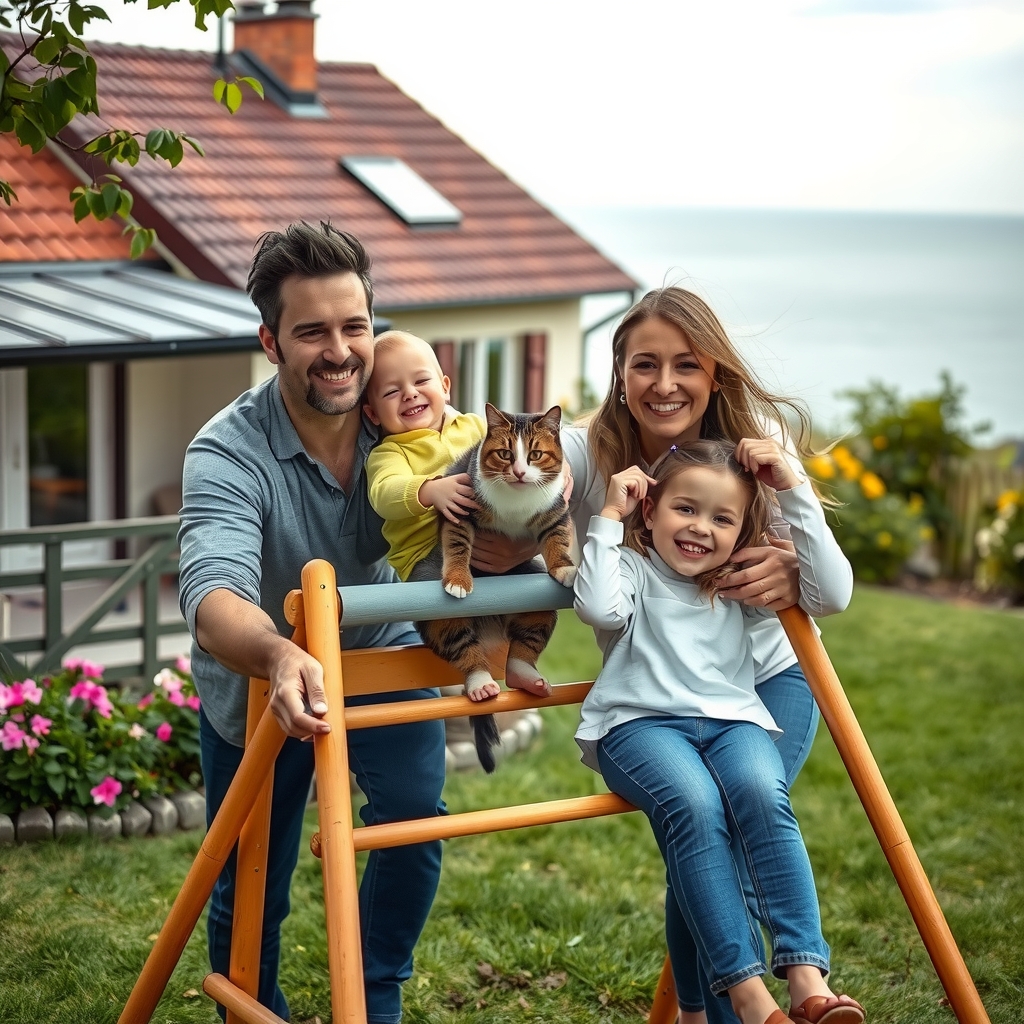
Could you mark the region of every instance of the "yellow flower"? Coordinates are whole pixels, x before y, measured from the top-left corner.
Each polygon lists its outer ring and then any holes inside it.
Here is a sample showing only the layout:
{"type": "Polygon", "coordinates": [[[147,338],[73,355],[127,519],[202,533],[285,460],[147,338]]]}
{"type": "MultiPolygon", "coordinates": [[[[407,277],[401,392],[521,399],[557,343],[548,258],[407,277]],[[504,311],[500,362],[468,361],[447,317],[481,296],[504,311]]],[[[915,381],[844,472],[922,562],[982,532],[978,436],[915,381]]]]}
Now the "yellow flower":
{"type": "Polygon", "coordinates": [[[920,527],[919,536],[923,541],[932,541],[935,537],[935,529],[929,525],[920,527]]]}
{"type": "Polygon", "coordinates": [[[826,480],[835,478],[836,470],[833,460],[827,455],[811,457],[807,463],[807,468],[810,475],[818,479],[822,479],[826,480]]]}
{"type": "Polygon", "coordinates": [[[893,536],[887,531],[881,531],[876,538],[877,545],[881,548],[888,548],[893,543],[893,536]]]}
{"type": "Polygon", "coordinates": [[[864,496],[870,500],[874,500],[881,497],[886,493],[886,488],[882,480],[873,472],[867,471],[860,477],[860,485],[864,496]]]}
{"type": "Polygon", "coordinates": [[[908,499],[908,508],[912,515],[916,515],[920,513],[924,506],[924,499],[919,493],[912,493],[908,499]]]}
{"type": "Polygon", "coordinates": [[[877,435],[872,440],[872,445],[877,450],[883,450],[888,447],[888,439],[883,435],[877,435]]]}
{"type": "Polygon", "coordinates": [[[1009,506],[1020,503],[1020,496],[1017,491],[1007,490],[1000,495],[997,501],[997,511],[1001,513],[1009,506]]]}

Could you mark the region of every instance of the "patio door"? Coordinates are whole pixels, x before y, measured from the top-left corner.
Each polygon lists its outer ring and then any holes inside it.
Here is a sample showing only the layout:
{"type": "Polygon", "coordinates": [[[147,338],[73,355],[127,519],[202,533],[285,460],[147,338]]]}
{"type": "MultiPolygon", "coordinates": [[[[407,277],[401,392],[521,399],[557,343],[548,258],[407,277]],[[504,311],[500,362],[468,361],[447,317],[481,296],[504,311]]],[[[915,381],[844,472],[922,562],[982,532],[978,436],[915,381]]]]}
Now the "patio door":
{"type": "MultiPolygon", "coordinates": [[[[107,364],[67,364],[0,370],[0,422],[2,454],[0,461],[0,528],[11,529],[92,521],[113,518],[113,368],[107,364]]],[[[111,557],[108,541],[81,541],[65,545],[64,564],[86,564],[111,557]]],[[[6,570],[37,568],[42,566],[41,546],[21,546],[0,552],[0,567],[6,570]]]]}

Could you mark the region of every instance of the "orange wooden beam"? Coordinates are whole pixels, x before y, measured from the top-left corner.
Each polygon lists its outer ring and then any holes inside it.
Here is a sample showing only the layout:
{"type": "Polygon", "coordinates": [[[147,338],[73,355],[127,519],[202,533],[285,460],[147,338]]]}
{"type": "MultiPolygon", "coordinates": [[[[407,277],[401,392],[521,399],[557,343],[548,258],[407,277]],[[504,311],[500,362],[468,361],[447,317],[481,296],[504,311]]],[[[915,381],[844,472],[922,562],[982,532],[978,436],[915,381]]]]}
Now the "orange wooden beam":
{"type": "Polygon", "coordinates": [[[779,617],[790,639],[821,712],[920,933],[951,1006],[960,1024],[989,1024],[989,1018],[896,807],[833,666],[807,615],[800,608],[794,607],[779,612],[779,617]]]}
{"type": "Polygon", "coordinates": [[[301,576],[308,652],[322,665],[326,700],[329,709],[324,719],[331,725],[331,732],[314,737],[320,829],[323,849],[322,862],[333,1024],[366,1024],[366,1016],[353,829],[339,627],[340,605],[333,567],[326,560],[313,560],[305,565],[301,576]]]}
{"type": "Polygon", "coordinates": [[[214,973],[207,976],[203,982],[203,990],[216,1001],[228,1009],[229,1019],[233,1017],[244,1024],[287,1024],[282,1019],[257,1001],[249,994],[233,984],[221,974],[214,973]]]}

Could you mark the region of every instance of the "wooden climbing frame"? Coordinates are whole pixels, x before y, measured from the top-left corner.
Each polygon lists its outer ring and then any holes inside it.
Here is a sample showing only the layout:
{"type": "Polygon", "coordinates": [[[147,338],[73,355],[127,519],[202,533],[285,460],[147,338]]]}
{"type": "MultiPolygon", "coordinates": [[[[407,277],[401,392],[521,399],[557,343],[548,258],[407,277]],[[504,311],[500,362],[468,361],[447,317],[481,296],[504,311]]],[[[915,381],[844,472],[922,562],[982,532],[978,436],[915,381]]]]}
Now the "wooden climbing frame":
{"type": "MultiPolygon", "coordinates": [[[[355,855],[359,851],[634,811],[633,807],[613,793],[353,828],[346,735],[347,730],[581,702],[593,683],[585,682],[554,686],[552,696],[540,699],[521,691],[507,691],[479,705],[461,696],[345,708],[344,696],[462,683],[455,670],[421,646],[342,651],[339,627],[450,615],[450,602],[434,583],[345,588],[345,615],[331,564],[317,559],[303,567],[302,590],[290,593],[284,611],[294,630],[293,638],[322,664],[331,732],[314,738],[320,829],[312,844],[322,863],[333,1024],[366,1024],[355,855]]],[[[274,763],[286,737],[269,710],[269,683],[250,680],[246,749],[242,761],[119,1019],[119,1024],[148,1023],[223,867],[237,841],[238,863],[229,977],[212,973],[203,982],[204,991],[228,1009],[227,1024],[280,1024],[281,1018],[256,1002],[274,763]]],[[[989,1019],[839,680],[806,613],[792,607],[779,615],[960,1024],[989,1024],[989,1019]]],[[[460,615],[477,615],[571,606],[572,594],[541,575],[478,580],[474,592],[459,605],[460,615]]],[[[666,957],[648,1018],[649,1024],[674,1024],[678,1010],[670,965],[666,957]]]]}

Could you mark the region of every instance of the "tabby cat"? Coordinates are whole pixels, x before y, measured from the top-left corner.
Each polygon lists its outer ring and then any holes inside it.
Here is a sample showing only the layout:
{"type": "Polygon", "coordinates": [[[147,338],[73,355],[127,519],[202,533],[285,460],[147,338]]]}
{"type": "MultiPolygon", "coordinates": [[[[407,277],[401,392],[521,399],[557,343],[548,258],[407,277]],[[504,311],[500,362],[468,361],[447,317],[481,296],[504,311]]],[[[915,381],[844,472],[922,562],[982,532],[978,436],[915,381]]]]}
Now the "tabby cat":
{"type": "MultiPolygon", "coordinates": [[[[504,414],[489,403],[486,407],[487,435],[448,468],[447,475],[468,473],[473,482],[478,508],[456,523],[441,518],[438,547],[414,568],[410,580],[440,579],[446,592],[461,599],[473,590],[470,557],[476,530],[492,531],[516,539],[532,538],[539,544],[549,574],[564,586],[572,587],[577,571],[570,558],[571,526],[564,494],[565,476],[559,433],[561,409],[556,405],[543,414],[504,414]]],[[[506,640],[509,645],[504,677],[508,686],[543,696],[550,693],[550,687],[537,670],[537,660],[550,639],[557,619],[554,610],[504,616],[440,619],[416,623],[428,648],[464,673],[466,693],[474,702],[495,696],[501,689],[489,672],[488,649],[506,640]]],[[[487,773],[495,770],[493,747],[500,741],[493,715],[472,717],[477,753],[487,773]]],[[[512,569],[512,573],[541,572],[532,560],[512,569]]]]}

